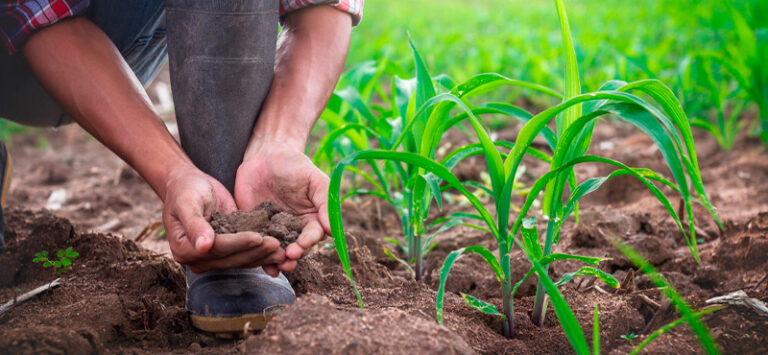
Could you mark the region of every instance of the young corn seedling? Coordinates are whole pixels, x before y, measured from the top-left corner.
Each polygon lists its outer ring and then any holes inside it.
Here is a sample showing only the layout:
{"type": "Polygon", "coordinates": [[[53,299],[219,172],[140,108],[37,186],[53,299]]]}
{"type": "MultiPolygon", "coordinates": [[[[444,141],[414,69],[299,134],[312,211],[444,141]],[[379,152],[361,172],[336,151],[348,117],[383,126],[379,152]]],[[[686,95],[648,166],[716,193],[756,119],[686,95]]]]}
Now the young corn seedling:
{"type": "MultiPolygon", "coordinates": [[[[452,92],[440,93],[440,87],[454,87],[453,81],[444,76],[431,77],[416,49],[410,42],[417,76],[411,79],[401,79],[398,74],[393,76],[391,98],[386,96],[381,88],[373,82],[384,73],[398,72],[391,65],[381,64],[374,69],[372,62],[350,72],[349,77],[365,77],[366,80],[337,91],[334,95],[336,102],[323,115],[328,118],[327,122],[335,126],[322,141],[315,155],[315,161],[319,161],[333,150],[349,157],[371,148],[367,139],[373,139],[381,150],[410,152],[435,159],[443,133],[450,128],[458,125],[468,117],[466,113],[450,116],[450,106],[441,106],[437,104],[457,97],[452,92]],[[376,106],[381,114],[376,116],[368,109],[372,93],[377,93],[382,102],[391,107],[376,106]],[[338,147],[339,141],[351,142],[358,138],[350,133],[359,134],[362,138],[359,143],[348,144],[338,147]],[[428,118],[434,122],[427,127],[428,118]],[[358,73],[367,71],[367,76],[358,73]]],[[[389,159],[361,159],[369,166],[370,172],[352,165],[350,159],[345,159],[340,168],[361,177],[370,186],[353,189],[340,197],[340,201],[355,195],[373,195],[383,199],[395,207],[401,221],[404,242],[391,238],[385,239],[398,247],[406,257],[404,261],[385,247],[385,254],[405,265],[417,281],[421,279],[425,270],[425,258],[436,244],[435,237],[450,228],[461,224],[477,226],[466,222],[460,213],[426,224],[433,198],[441,209],[442,203],[439,178],[416,166],[389,159]]],[[[524,121],[530,118],[531,114],[515,106],[501,103],[490,103],[475,110],[476,114],[493,113],[512,116],[524,121]]],[[[443,160],[443,165],[451,169],[467,157],[481,153],[479,145],[474,145],[471,150],[450,152],[443,160]]],[[[514,82],[494,73],[480,78],[478,82],[489,81],[488,90],[507,81],[514,82]]],[[[560,99],[560,95],[549,89],[525,83],[531,87],[560,99]]],[[[467,182],[468,187],[486,189],[476,182],[467,182]]],[[[549,131],[549,141],[554,142],[554,135],[549,131]]],[[[512,146],[508,143],[496,142],[500,145],[512,146]]],[[[515,183],[514,188],[519,189],[520,185],[515,183]]]]}
{"type": "Polygon", "coordinates": [[[690,103],[686,102],[686,107],[694,106],[693,111],[706,115],[710,105],[714,104],[716,119],[712,122],[704,118],[698,117],[691,118],[691,125],[708,131],[723,149],[730,150],[733,146],[738,135],[746,124],[740,117],[743,110],[748,102],[741,88],[731,88],[731,83],[715,77],[719,65],[711,60],[706,54],[692,56],[684,61],[682,73],[685,78],[682,82],[688,97],[701,97],[705,99],[694,100],[690,103]],[[695,95],[699,92],[703,94],[695,95]]]}
{"type": "MultiPolygon", "coordinates": [[[[502,289],[502,310],[498,311],[495,306],[470,296],[465,296],[468,304],[484,312],[497,315],[504,319],[504,336],[513,337],[513,297],[515,289],[510,270],[510,254],[514,244],[524,252],[532,266],[528,275],[537,274],[539,282],[532,321],[540,324],[550,298],[564,332],[577,353],[587,355],[590,351],[577,320],[557,288],[577,276],[596,276],[611,285],[618,285],[614,278],[593,267],[586,267],[555,282],[547,276],[548,264],[561,259],[573,259],[596,265],[601,259],[552,252],[552,247],[559,239],[559,230],[565,220],[577,210],[578,201],[613,177],[627,175],[635,177],[649,189],[668,211],[685,237],[693,256],[698,259],[692,212],[691,185],[696,192],[700,201],[719,222],[703,188],[688,120],[679,103],[670,90],[659,81],[645,80],[629,83],[614,81],[607,83],[597,92],[581,95],[575,53],[562,0],[555,0],[566,51],[566,92],[561,103],[527,119],[509,152],[505,155],[491,139],[475,113],[478,108],[469,108],[467,97],[505,84],[540,89],[538,85],[516,81],[494,74],[481,74],[455,87],[448,93],[437,95],[424,102],[416,116],[434,106],[424,124],[425,131],[437,131],[445,123],[444,114],[457,107],[462,110],[477,135],[479,143],[458,149],[462,153],[473,151],[484,156],[491,179],[490,191],[494,201],[495,217],[448,168],[429,155],[439,143],[435,140],[424,140],[419,154],[408,151],[368,150],[355,153],[342,160],[333,171],[330,184],[329,205],[332,232],[341,262],[352,283],[361,306],[362,300],[353,280],[341,219],[339,192],[342,173],[346,166],[357,160],[384,159],[406,163],[436,177],[466,197],[478,213],[476,217],[494,237],[498,245],[498,255],[481,246],[471,246],[452,252],[446,259],[440,273],[441,280],[436,303],[438,321],[442,322],[442,307],[445,281],[455,260],[464,252],[478,253],[490,265],[502,289]],[[597,118],[610,113],[636,126],[658,146],[671,170],[675,183],[648,169],[629,167],[615,160],[585,154],[591,142],[591,135],[597,118]],[[510,200],[515,175],[525,154],[539,157],[551,163],[550,171],[535,182],[514,224],[510,229],[510,200]],[[606,177],[592,178],[578,184],[572,171],[574,166],[586,163],[601,163],[614,166],[618,169],[606,177]],[[542,246],[534,218],[525,218],[535,198],[544,190],[543,214],[547,222],[546,235],[542,246]],[[552,157],[531,148],[534,137],[547,131],[546,125],[556,118],[557,133],[553,133],[553,153],[552,157]],[[656,184],[672,188],[681,195],[689,218],[687,231],[668,198],[656,184]],[[566,185],[572,192],[564,203],[566,185]],[[519,230],[523,239],[516,237],[519,230]]],[[[414,182],[415,196],[427,196],[421,203],[440,194],[427,195],[430,190],[437,190],[425,178],[414,182]]],[[[419,121],[408,121],[403,132],[408,133],[419,121]]]]}
{"type": "MultiPolygon", "coordinates": [[[[372,62],[364,63],[348,73],[345,78],[351,85],[335,92],[329,106],[321,116],[332,128],[321,142],[314,156],[315,163],[330,159],[332,151],[347,155],[372,148],[369,140],[374,140],[380,149],[391,149],[402,135],[403,122],[413,119],[414,107],[427,96],[434,95],[436,88],[432,86],[432,78],[422,71],[421,60],[414,48],[414,60],[417,65],[417,78],[401,79],[405,72],[395,65],[386,61],[377,64],[372,62]],[[392,92],[389,97],[378,80],[384,75],[392,75],[392,92]],[[430,91],[415,92],[420,80],[430,82],[430,91]],[[384,105],[372,106],[380,113],[376,116],[370,108],[375,93],[384,105]]],[[[457,221],[436,221],[425,230],[433,232],[431,237],[421,238],[422,234],[416,234],[417,227],[423,226],[423,221],[417,221],[427,213],[418,213],[414,204],[414,181],[418,179],[417,170],[398,162],[388,161],[367,160],[367,169],[349,165],[343,168],[360,178],[369,186],[354,187],[342,197],[341,201],[356,195],[372,195],[383,199],[394,207],[400,218],[404,242],[391,238],[386,239],[401,249],[406,256],[404,261],[385,248],[385,254],[405,265],[415,279],[420,280],[423,274],[425,257],[434,245],[434,236],[456,225],[457,221]]],[[[423,139],[423,135],[408,134],[404,136],[410,144],[403,145],[405,150],[412,149],[423,139]]],[[[452,86],[449,79],[443,77],[438,79],[452,86]]]]}
{"type": "MultiPolygon", "coordinates": [[[[719,64],[723,71],[733,77],[738,85],[739,89],[744,92],[750,101],[755,103],[759,112],[759,118],[752,130],[759,135],[764,144],[768,145],[768,66],[768,29],[764,28],[756,29],[751,27],[743,14],[736,9],[730,0],[721,1],[727,12],[732,18],[735,30],[735,40],[727,43],[723,52],[704,52],[697,54],[701,59],[719,64]]],[[[727,121],[723,118],[718,117],[718,127],[695,120],[693,123],[711,132],[716,131],[727,134],[727,128],[736,130],[737,124],[730,122],[737,119],[731,116],[727,121]],[[725,127],[729,123],[732,127],[725,127]]],[[[713,97],[717,110],[721,111],[719,98],[713,97]]],[[[704,76],[707,82],[713,79],[708,76],[704,76]]],[[[722,137],[726,144],[729,137],[722,137]]],[[[708,83],[709,87],[716,84],[708,83]]]]}

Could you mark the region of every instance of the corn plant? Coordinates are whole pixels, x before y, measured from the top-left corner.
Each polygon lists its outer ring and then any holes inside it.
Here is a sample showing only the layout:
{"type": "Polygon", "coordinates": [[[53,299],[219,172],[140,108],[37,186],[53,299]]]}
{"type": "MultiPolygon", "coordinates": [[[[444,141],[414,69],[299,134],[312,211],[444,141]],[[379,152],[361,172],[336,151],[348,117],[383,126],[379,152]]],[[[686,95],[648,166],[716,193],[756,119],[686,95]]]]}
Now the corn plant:
{"type": "MultiPolygon", "coordinates": [[[[371,148],[370,139],[382,150],[411,152],[435,159],[442,136],[449,128],[457,126],[468,117],[466,112],[451,117],[448,105],[441,109],[437,104],[456,96],[450,93],[440,93],[440,87],[454,87],[453,81],[444,76],[431,77],[412,41],[411,46],[416,78],[400,79],[400,69],[390,63],[366,63],[352,70],[347,76],[347,81],[355,83],[335,92],[331,103],[322,116],[332,128],[321,142],[314,156],[316,163],[330,158],[332,151],[348,156],[371,148]],[[392,93],[389,98],[376,80],[386,73],[392,74],[392,93]],[[374,92],[383,104],[374,106],[380,114],[375,116],[369,108],[374,92]],[[427,117],[440,117],[440,125],[426,126],[427,117]]],[[[360,177],[369,186],[355,187],[340,197],[340,201],[355,195],[373,195],[383,199],[394,206],[400,218],[404,242],[391,238],[385,239],[399,248],[406,256],[404,261],[385,247],[385,254],[406,266],[416,280],[422,279],[427,254],[436,246],[435,238],[441,233],[457,225],[466,225],[480,229],[486,229],[465,221],[474,217],[458,213],[426,223],[433,198],[441,209],[442,203],[439,178],[416,166],[389,159],[361,159],[367,164],[368,170],[355,167],[348,158],[340,168],[360,177]]],[[[500,114],[514,117],[523,122],[533,115],[518,107],[491,101],[475,109],[473,114],[500,114]]],[[[451,152],[442,159],[443,165],[451,169],[464,159],[479,154],[481,150],[478,144],[471,149],[451,152]]],[[[498,75],[489,75],[480,79],[491,82],[489,88],[507,82],[524,86],[560,98],[553,90],[531,84],[514,81],[498,75]]],[[[467,181],[466,186],[484,190],[483,186],[477,182],[467,181]]],[[[548,131],[543,134],[548,141],[554,142],[554,133],[548,131]]],[[[536,150],[538,158],[549,159],[546,155],[536,150]]],[[[511,147],[509,142],[496,142],[497,145],[511,147]]],[[[514,184],[513,188],[520,189],[521,184],[514,184]]]]}
{"type": "MultiPolygon", "coordinates": [[[[752,130],[758,134],[764,143],[768,145],[768,69],[766,65],[768,61],[768,28],[757,29],[752,28],[742,13],[735,8],[730,0],[722,0],[723,5],[733,21],[735,32],[735,41],[728,41],[723,52],[708,51],[699,53],[695,56],[707,63],[717,63],[723,72],[727,73],[736,81],[739,90],[743,92],[747,98],[757,106],[759,113],[759,117],[752,130]]],[[[717,126],[705,121],[697,121],[691,122],[713,133],[718,142],[722,140],[726,149],[730,148],[735,131],[739,131],[739,125],[745,123],[738,123],[738,114],[744,106],[737,106],[732,115],[727,120],[723,117],[721,104],[722,98],[718,97],[717,84],[713,82],[710,67],[706,67],[703,80],[712,88],[712,100],[718,112],[717,126]]]]}
{"type": "MultiPolygon", "coordinates": [[[[493,305],[470,296],[463,296],[469,305],[484,312],[500,316],[504,321],[504,336],[513,337],[513,296],[516,288],[525,278],[514,284],[511,278],[510,263],[512,247],[518,245],[533,266],[526,277],[535,273],[539,280],[532,321],[541,325],[549,298],[568,339],[578,354],[590,353],[581,327],[557,288],[577,276],[595,276],[611,285],[618,285],[613,277],[591,266],[587,266],[554,282],[547,275],[548,264],[563,259],[571,259],[597,265],[601,258],[552,253],[552,246],[558,242],[560,229],[564,221],[578,210],[578,201],[613,177],[624,175],[633,176],[645,185],[667,210],[684,236],[695,259],[699,261],[692,211],[693,196],[690,189],[694,189],[699,200],[720,223],[705,193],[698,166],[689,122],[677,99],[667,87],[657,80],[643,80],[630,83],[611,81],[595,93],[581,94],[575,53],[562,0],[555,0],[566,54],[566,91],[562,102],[528,118],[507,154],[493,141],[476,114],[478,108],[470,107],[468,97],[502,85],[514,85],[530,88],[541,88],[537,85],[516,81],[494,74],[482,74],[456,86],[449,92],[424,100],[413,119],[407,122],[403,135],[417,128],[422,132],[440,132],[447,113],[456,107],[462,111],[461,119],[468,119],[480,143],[457,149],[459,155],[471,151],[484,156],[491,182],[490,190],[495,210],[495,217],[446,166],[431,155],[438,143],[436,138],[423,140],[420,151],[368,150],[357,152],[343,159],[333,171],[330,184],[329,205],[332,233],[341,262],[352,283],[361,306],[363,302],[353,281],[340,212],[340,188],[342,173],[346,166],[357,160],[383,159],[405,163],[435,177],[463,195],[476,210],[475,219],[481,221],[498,243],[498,255],[481,246],[469,246],[455,251],[447,256],[440,273],[440,284],[436,302],[438,322],[443,323],[442,309],[445,282],[455,260],[466,251],[479,254],[490,266],[501,285],[503,306],[501,312],[493,305]],[[597,118],[611,114],[634,125],[650,137],[659,148],[673,175],[673,182],[648,169],[630,167],[611,159],[585,154],[590,145],[592,132],[597,118]],[[510,200],[515,175],[525,154],[538,155],[550,163],[550,171],[534,183],[518,216],[510,228],[510,200]],[[607,176],[588,179],[578,185],[572,167],[585,163],[600,163],[615,166],[616,170],[607,176]],[[552,156],[533,150],[531,145],[535,136],[547,130],[547,123],[556,119],[552,156]],[[545,192],[542,213],[547,223],[545,240],[540,240],[535,219],[526,217],[533,203],[541,191],[545,192]],[[668,198],[657,184],[672,189],[681,195],[688,218],[686,229],[668,198]],[[571,190],[569,197],[564,201],[566,187],[571,190]]],[[[432,198],[439,199],[438,187],[426,178],[414,181],[415,196],[424,197],[416,203],[423,208],[432,198]]],[[[706,342],[705,349],[717,349],[706,342]]],[[[399,138],[394,148],[402,142],[399,138]]]]}
{"type": "Polygon", "coordinates": [[[711,120],[701,117],[691,117],[691,125],[708,131],[723,149],[730,150],[733,146],[738,135],[747,124],[740,117],[748,101],[744,91],[738,86],[734,88],[730,80],[725,80],[719,76],[721,67],[717,61],[713,61],[708,54],[702,53],[686,58],[681,65],[682,86],[687,97],[686,108],[694,112],[699,112],[700,116],[706,115],[710,106],[714,104],[715,114],[715,120],[711,120]]]}

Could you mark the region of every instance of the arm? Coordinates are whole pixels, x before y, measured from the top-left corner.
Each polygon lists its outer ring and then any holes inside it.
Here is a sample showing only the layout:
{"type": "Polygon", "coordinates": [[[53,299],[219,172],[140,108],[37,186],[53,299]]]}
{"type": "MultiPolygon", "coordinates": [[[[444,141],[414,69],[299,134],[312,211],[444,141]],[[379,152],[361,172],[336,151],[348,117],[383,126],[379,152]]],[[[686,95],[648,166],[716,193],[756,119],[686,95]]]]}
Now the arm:
{"type": "MultiPolygon", "coordinates": [[[[277,250],[276,241],[266,241],[257,235],[242,235],[231,238],[214,238],[213,231],[205,218],[215,211],[233,211],[236,207],[230,193],[214,179],[198,170],[169,133],[155,112],[143,88],[110,40],[99,28],[85,18],[74,18],[34,32],[23,48],[23,54],[39,82],[73,119],[139,172],[164,202],[163,219],[175,259],[198,270],[233,264],[250,264],[267,254],[261,244],[277,250]]],[[[272,264],[283,259],[281,255],[274,255],[266,262],[272,264]]]]}
{"type": "Polygon", "coordinates": [[[312,128],[326,105],[341,73],[349,46],[352,26],[351,15],[328,6],[314,6],[290,13],[285,17],[284,28],[279,37],[274,77],[271,89],[256,125],[242,164],[238,171],[235,192],[235,199],[239,209],[250,210],[263,200],[270,199],[295,211],[304,222],[304,230],[297,241],[286,248],[287,261],[279,266],[282,270],[289,271],[295,267],[295,261],[330,231],[327,212],[328,177],[318,169],[304,153],[305,145],[312,128]]]}
{"type": "MultiPolygon", "coordinates": [[[[290,13],[285,18],[284,27],[278,39],[274,79],[268,96],[253,133],[251,146],[257,145],[260,139],[271,139],[284,142],[286,146],[292,149],[303,151],[310,132],[326,105],[342,71],[349,47],[352,25],[352,20],[350,15],[328,6],[314,6],[290,13]]],[[[254,153],[246,152],[246,159],[254,153]]]]}

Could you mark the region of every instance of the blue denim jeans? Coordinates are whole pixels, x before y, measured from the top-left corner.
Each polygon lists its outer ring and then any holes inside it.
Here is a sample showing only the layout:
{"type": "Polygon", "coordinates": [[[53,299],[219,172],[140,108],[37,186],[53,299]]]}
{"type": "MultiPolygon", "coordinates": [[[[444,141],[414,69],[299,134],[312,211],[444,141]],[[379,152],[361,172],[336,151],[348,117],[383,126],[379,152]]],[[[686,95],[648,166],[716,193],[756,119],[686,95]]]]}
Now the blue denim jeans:
{"type": "MultiPolygon", "coordinates": [[[[93,1],[86,15],[93,23],[102,29],[113,42],[143,85],[147,87],[162,68],[167,58],[167,48],[165,18],[165,0],[100,0],[93,1]]],[[[21,54],[10,55],[4,50],[0,50],[0,117],[26,125],[43,127],[58,126],[73,122],[69,118],[37,82],[21,54]]]]}

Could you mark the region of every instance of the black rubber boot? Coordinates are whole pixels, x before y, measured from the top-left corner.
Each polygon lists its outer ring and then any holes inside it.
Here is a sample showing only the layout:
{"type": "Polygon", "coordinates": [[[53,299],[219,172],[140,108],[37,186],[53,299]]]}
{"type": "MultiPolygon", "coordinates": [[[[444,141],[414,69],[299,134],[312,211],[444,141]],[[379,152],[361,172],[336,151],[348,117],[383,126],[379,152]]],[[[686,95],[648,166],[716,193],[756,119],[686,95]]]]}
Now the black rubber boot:
{"type": "Polygon", "coordinates": [[[0,140],[0,251],[5,249],[5,239],[4,241],[5,229],[3,209],[8,191],[10,187],[12,171],[12,161],[4,143],[0,140]]]}
{"type": "MultiPolygon", "coordinates": [[[[166,0],[166,18],[172,87],[182,146],[197,167],[219,180],[232,193],[237,169],[241,163],[257,117],[272,81],[278,22],[278,2],[265,0],[166,0]]],[[[266,324],[280,309],[280,305],[293,304],[296,295],[283,275],[273,278],[265,274],[261,268],[214,271],[197,275],[184,267],[187,278],[187,306],[194,326],[201,330],[218,333],[242,332],[247,323],[252,330],[265,328],[266,324]]]]}
{"type": "Polygon", "coordinates": [[[173,94],[182,147],[201,170],[212,175],[233,193],[236,171],[242,160],[256,120],[270,87],[273,75],[278,23],[278,2],[273,0],[166,0],[166,22],[168,29],[168,49],[173,94]]]}
{"type": "Polygon", "coordinates": [[[295,300],[295,294],[290,284],[282,274],[277,278],[273,278],[265,273],[261,268],[251,269],[217,270],[201,274],[194,274],[185,267],[188,287],[186,304],[192,323],[196,328],[210,332],[219,333],[229,333],[242,332],[247,324],[249,329],[254,330],[263,329],[269,321],[281,310],[281,306],[292,304],[295,300]]]}

